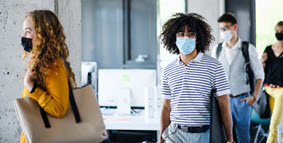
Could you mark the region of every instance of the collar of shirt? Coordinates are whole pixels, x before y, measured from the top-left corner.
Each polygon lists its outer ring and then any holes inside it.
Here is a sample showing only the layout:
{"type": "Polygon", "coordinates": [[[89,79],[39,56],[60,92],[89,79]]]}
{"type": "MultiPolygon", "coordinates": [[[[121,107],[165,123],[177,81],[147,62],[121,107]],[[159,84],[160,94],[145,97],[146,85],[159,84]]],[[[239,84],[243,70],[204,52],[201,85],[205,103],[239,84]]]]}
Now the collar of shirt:
{"type": "MultiPolygon", "coordinates": [[[[242,42],[239,36],[237,43],[236,41],[236,43],[231,49],[232,50],[237,48],[241,48],[241,44],[242,42]]],[[[227,45],[227,41],[224,41],[222,45],[223,48],[225,49],[229,48],[227,49],[230,49],[227,45]]]]}
{"type": "MultiPolygon", "coordinates": [[[[196,62],[200,62],[202,59],[204,55],[204,53],[203,52],[199,52],[195,58],[190,61],[196,62]]],[[[181,58],[180,54],[177,61],[177,64],[182,64],[181,58]]]]}
{"type": "Polygon", "coordinates": [[[226,41],[225,42],[224,41],[222,45],[223,49],[228,65],[231,65],[235,57],[238,53],[239,52],[241,47],[241,43],[242,43],[240,38],[239,38],[235,45],[231,48],[228,47],[226,41]]]}

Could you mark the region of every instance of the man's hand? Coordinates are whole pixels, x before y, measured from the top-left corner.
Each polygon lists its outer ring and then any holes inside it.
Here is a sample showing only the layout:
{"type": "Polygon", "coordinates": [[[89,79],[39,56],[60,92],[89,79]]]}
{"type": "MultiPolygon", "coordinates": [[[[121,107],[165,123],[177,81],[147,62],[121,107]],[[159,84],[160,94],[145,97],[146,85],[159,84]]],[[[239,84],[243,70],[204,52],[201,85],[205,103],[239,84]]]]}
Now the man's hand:
{"type": "Polygon", "coordinates": [[[232,119],[230,107],[229,98],[228,94],[224,94],[226,95],[218,96],[217,98],[221,112],[221,115],[223,123],[226,133],[228,141],[233,142],[232,124],[232,119]]]}
{"type": "Polygon", "coordinates": [[[163,139],[160,135],[159,142],[160,143],[165,143],[165,139],[164,141],[163,139]]]}
{"type": "Polygon", "coordinates": [[[253,96],[250,96],[242,99],[239,101],[247,101],[250,106],[252,106],[254,103],[259,97],[259,95],[261,91],[263,80],[264,79],[259,79],[261,78],[257,79],[256,78],[256,83],[255,90],[253,94],[253,96]]]}
{"type": "Polygon", "coordinates": [[[244,98],[239,101],[247,101],[250,106],[252,106],[256,100],[255,96],[251,96],[244,98]]]}
{"type": "Polygon", "coordinates": [[[163,103],[163,106],[161,112],[161,125],[159,141],[160,143],[164,143],[165,141],[164,139],[163,141],[162,135],[164,131],[169,125],[171,123],[170,118],[170,114],[171,110],[170,101],[169,99],[165,99],[163,103]]]}

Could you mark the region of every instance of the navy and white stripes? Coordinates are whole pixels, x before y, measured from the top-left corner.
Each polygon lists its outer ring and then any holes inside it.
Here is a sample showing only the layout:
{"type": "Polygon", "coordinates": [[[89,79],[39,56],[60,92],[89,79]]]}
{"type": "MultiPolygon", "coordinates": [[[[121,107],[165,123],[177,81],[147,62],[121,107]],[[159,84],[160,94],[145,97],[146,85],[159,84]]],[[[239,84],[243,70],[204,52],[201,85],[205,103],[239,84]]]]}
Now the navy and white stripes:
{"type": "Polygon", "coordinates": [[[171,110],[170,117],[170,121],[180,125],[193,126],[198,126],[209,125],[210,114],[209,113],[210,98],[209,98],[212,87],[217,89],[217,95],[219,96],[230,93],[229,85],[227,81],[226,75],[223,67],[220,62],[213,58],[201,52],[199,52],[195,59],[191,60],[186,67],[179,58],[174,61],[167,66],[164,70],[163,74],[162,89],[162,93],[165,99],[170,99],[171,110]]]}

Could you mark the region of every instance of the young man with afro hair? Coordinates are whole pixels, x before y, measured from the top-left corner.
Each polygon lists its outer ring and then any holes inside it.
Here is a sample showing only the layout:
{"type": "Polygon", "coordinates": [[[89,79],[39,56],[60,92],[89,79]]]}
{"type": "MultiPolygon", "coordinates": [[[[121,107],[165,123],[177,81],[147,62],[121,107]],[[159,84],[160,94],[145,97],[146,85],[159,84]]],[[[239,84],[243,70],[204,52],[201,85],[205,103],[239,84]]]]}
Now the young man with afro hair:
{"type": "Polygon", "coordinates": [[[165,47],[171,54],[179,54],[178,58],[165,67],[163,72],[162,89],[162,94],[164,98],[164,102],[161,113],[161,129],[160,142],[174,142],[205,143],[209,142],[210,109],[210,97],[212,89],[217,89],[216,93],[221,111],[221,115],[228,141],[233,143],[232,126],[232,120],[229,102],[229,96],[230,90],[223,66],[220,62],[204,53],[208,49],[211,42],[214,38],[211,34],[211,27],[205,22],[203,17],[194,13],[185,14],[181,13],[177,13],[170,18],[162,27],[162,31],[160,36],[165,47]]]}

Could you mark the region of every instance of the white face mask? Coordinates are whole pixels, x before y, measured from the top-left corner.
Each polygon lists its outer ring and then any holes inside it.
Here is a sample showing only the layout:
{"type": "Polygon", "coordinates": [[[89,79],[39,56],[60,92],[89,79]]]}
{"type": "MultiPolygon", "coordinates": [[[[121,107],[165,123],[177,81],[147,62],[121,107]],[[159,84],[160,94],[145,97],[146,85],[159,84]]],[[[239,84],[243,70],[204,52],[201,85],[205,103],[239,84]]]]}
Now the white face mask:
{"type": "Polygon", "coordinates": [[[222,39],[226,41],[232,40],[231,39],[233,36],[232,32],[230,31],[232,30],[227,30],[225,31],[221,31],[220,34],[221,39],[222,39]]]}

